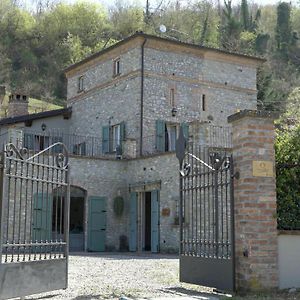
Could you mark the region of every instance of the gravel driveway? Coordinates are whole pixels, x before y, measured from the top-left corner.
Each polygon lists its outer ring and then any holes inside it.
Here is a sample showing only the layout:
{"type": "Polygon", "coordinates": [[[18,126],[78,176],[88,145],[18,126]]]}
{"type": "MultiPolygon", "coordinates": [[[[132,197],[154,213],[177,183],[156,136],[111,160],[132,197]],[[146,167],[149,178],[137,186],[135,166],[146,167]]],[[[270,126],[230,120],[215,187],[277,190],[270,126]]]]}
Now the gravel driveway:
{"type": "Polygon", "coordinates": [[[195,299],[217,299],[210,289],[181,283],[178,282],[178,275],[179,261],[176,256],[172,255],[148,254],[113,254],[109,253],[96,254],[83,253],[76,255],[71,255],[69,263],[69,288],[66,290],[61,290],[28,297],[25,299],[72,299],[76,300],[91,299],[116,299],[122,296],[132,298],[163,298],[168,297],[186,299],[186,297],[191,297],[195,299]]]}

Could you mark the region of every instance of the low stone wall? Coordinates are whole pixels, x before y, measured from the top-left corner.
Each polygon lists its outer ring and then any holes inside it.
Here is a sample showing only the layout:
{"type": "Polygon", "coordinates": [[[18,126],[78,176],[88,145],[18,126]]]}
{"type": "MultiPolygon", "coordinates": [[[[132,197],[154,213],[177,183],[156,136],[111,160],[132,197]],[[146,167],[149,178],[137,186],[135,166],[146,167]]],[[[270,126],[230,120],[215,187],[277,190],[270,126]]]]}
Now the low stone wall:
{"type": "Polygon", "coordinates": [[[300,230],[298,231],[279,231],[278,239],[278,243],[279,273],[279,285],[280,289],[291,288],[300,288],[300,230]]]}

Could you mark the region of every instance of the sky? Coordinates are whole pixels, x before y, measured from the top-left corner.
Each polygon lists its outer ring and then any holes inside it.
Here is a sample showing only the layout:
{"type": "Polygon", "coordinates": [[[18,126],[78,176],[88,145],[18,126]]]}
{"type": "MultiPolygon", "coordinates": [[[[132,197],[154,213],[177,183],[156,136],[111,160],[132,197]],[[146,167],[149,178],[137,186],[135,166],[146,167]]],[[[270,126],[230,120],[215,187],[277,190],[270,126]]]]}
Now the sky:
{"type": "MultiPolygon", "coordinates": [[[[252,3],[251,2],[263,5],[272,4],[276,4],[280,2],[280,0],[248,0],[248,3],[252,3]]],[[[105,5],[107,7],[113,6],[115,2],[115,0],[83,0],[89,2],[101,3],[105,5]]],[[[121,0],[122,2],[131,4],[134,3],[138,3],[144,6],[145,6],[146,0],[121,0]]],[[[28,8],[32,7],[33,3],[37,3],[37,0],[22,0],[26,3],[26,7],[28,8]]],[[[158,2],[159,4],[161,0],[149,0],[151,6],[155,7],[158,2]]],[[[286,2],[290,2],[295,5],[299,5],[300,1],[300,0],[286,0],[286,2]]],[[[195,1],[196,0],[179,0],[183,3],[191,3],[195,1]]],[[[63,0],[64,2],[71,3],[76,2],[76,0],[63,0]]],[[[241,2],[241,0],[232,0],[232,4],[236,4],[241,2]]],[[[165,3],[168,3],[170,1],[175,1],[173,0],[164,0],[165,3]]],[[[223,0],[221,0],[222,4],[223,0]]]]}

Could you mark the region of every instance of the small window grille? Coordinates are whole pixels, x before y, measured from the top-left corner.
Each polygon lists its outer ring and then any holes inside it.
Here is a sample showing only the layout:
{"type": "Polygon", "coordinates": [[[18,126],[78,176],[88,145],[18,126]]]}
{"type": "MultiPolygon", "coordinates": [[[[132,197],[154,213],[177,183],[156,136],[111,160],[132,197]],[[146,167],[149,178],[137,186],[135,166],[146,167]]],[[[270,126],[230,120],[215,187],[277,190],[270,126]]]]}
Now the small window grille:
{"type": "Polygon", "coordinates": [[[120,75],[120,59],[116,59],[115,61],[114,59],[113,66],[113,75],[115,76],[120,75]]]}
{"type": "Polygon", "coordinates": [[[175,90],[176,89],[172,88],[170,90],[170,98],[169,102],[172,107],[175,107],[175,90]]]}
{"type": "Polygon", "coordinates": [[[202,111],[206,111],[206,96],[204,93],[202,96],[202,111]]]}
{"type": "Polygon", "coordinates": [[[84,76],[80,76],[78,79],[78,92],[82,92],[84,89],[84,76]]]}

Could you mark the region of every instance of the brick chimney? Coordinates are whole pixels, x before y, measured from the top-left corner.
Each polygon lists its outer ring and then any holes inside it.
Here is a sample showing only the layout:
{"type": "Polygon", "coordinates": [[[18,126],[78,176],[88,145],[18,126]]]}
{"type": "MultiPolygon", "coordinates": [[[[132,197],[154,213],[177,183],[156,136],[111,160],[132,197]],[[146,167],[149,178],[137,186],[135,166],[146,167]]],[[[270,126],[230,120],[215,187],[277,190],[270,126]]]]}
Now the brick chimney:
{"type": "Polygon", "coordinates": [[[0,86],[0,109],[1,111],[2,107],[5,95],[6,95],[6,87],[4,86],[0,86]]]}
{"type": "Polygon", "coordinates": [[[9,96],[8,111],[8,117],[14,117],[28,114],[28,97],[29,96],[18,93],[13,93],[9,96]]]}

